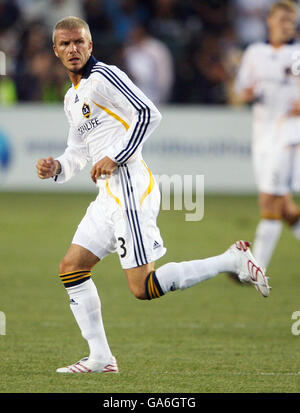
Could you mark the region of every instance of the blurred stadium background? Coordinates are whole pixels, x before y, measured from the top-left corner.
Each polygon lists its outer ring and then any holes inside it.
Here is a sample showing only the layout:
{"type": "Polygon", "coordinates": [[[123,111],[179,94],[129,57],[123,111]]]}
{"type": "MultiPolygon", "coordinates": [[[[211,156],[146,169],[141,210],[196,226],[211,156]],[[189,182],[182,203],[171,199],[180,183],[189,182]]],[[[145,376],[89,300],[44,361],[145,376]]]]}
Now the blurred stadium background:
{"type": "Polygon", "coordinates": [[[1,104],[9,104],[20,102],[34,102],[53,103],[61,100],[68,85],[63,69],[51,51],[51,37],[53,26],[59,19],[68,15],[75,15],[86,19],[92,31],[94,42],[94,54],[100,60],[117,65],[126,70],[156,103],[167,103],[228,104],[232,103],[231,87],[241,52],[251,42],[266,39],[265,20],[266,12],[275,0],[188,0],[182,1],[172,0],[12,0],[0,0],[0,49],[7,55],[7,77],[1,81],[1,104]]]}
{"type": "MultiPolygon", "coordinates": [[[[100,60],[110,64],[115,64],[127,72],[135,82],[160,108],[164,117],[162,125],[145,147],[145,158],[157,174],[177,174],[180,161],[185,174],[205,174],[205,191],[255,192],[251,165],[250,152],[251,117],[249,108],[239,108],[235,102],[233,84],[243,50],[249,43],[266,39],[265,16],[274,0],[207,0],[201,1],[155,0],[151,1],[139,0],[0,0],[0,54],[6,57],[6,76],[0,76],[1,121],[0,125],[1,171],[1,189],[53,189],[53,185],[37,182],[30,166],[40,157],[60,154],[64,148],[67,126],[61,105],[64,95],[70,84],[63,68],[52,52],[52,29],[57,20],[67,15],[75,15],[86,19],[90,26],[94,42],[94,55],[100,60]]],[[[76,181],[72,182],[64,189],[92,189],[86,183],[86,173],[76,181]]]]}
{"type": "Polygon", "coordinates": [[[51,33],[57,20],[68,15],[76,15],[86,20],[90,26],[94,42],[94,54],[97,59],[121,67],[157,105],[163,114],[163,123],[144,147],[145,159],[155,174],[205,175],[205,214],[202,222],[186,223],[182,211],[162,211],[159,222],[169,253],[161,262],[191,259],[213,255],[224,250],[237,238],[253,238],[258,216],[256,193],[251,164],[251,107],[237,107],[232,91],[234,79],[243,50],[249,43],[266,39],[265,16],[273,0],[0,0],[0,50],[6,58],[6,73],[0,77],[0,253],[1,271],[0,310],[6,314],[6,336],[0,336],[1,364],[0,392],[299,392],[299,338],[291,334],[291,314],[300,309],[298,291],[299,247],[288,232],[284,232],[270,269],[273,289],[272,296],[265,302],[249,288],[237,286],[223,276],[183,293],[175,293],[154,304],[137,302],[130,294],[116,257],[109,257],[95,271],[95,281],[100,291],[108,336],[122,372],[118,377],[57,377],[54,370],[63,363],[73,362],[83,356],[86,348],[69,310],[65,293],[56,279],[57,267],[89,202],[95,195],[95,188],[89,177],[89,167],[71,182],[61,186],[37,180],[34,163],[41,157],[60,154],[65,147],[67,127],[62,105],[63,96],[70,84],[62,67],[52,52],[51,33]]]}

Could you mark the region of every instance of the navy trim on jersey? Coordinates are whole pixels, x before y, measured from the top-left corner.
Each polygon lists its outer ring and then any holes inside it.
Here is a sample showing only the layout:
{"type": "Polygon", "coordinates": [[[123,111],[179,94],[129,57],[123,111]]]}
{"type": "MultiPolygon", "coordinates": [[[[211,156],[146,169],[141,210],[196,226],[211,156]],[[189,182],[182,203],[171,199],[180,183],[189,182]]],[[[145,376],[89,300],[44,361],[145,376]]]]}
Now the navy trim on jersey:
{"type": "Polygon", "coordinates": [[[146,253],[144,247],[141,231],[139,223],[137,209],[134,195],[132,182],[131,179],[130,175],[129,170],[126,164],[124,165],[124,169],[126,172],[127,177],[129,185],[132,204],[131,205],[131,210],[133,214],[137,224],[137,228],[139,237],[141,242],[142,254],[143,255],[146,262],[147,263],[146,253]]]}
{"type": "Polygon", "coordinates": [[[82,76],[82,78],[86,79],[90,76],[92,68],[98,63],[98,61],[95,57],[91,55],[89,59],[83,69],[82,76]]]}
{"type": "Polygon", "coordinates": [[[133,243],[134,254],[137,266],[140,266],[148,263],[144,247],[136,206],[130,174],[127,166],[128,165],[124,164],[119,166],[120,175],[120,179],[123,193],[127,217],[132,237],[133,243]]]}
{"type": "MultiPolygon", "coordinates": [[[[292,39],[284,43],[286,45],[292,45],[296,43],[296,39],[294,38],[292,38],[292,39]]],[[[266,44],[270,44],[270,41],[268,37],[265,41],[266,44]]]]}
{"type": "Polygon", "coordinates": [[[134,153],[142,141],[147,129],[150,122],[150,108],[118,77],[109,67],[96,65],[97,66],[93,67],[91,73],[98,73],[105,77],[108,81],[122,93],[138,112],[138,121],[126,146],[120,153],[115,156],[116,161],[120,164],[125,163],[134,153]]]}

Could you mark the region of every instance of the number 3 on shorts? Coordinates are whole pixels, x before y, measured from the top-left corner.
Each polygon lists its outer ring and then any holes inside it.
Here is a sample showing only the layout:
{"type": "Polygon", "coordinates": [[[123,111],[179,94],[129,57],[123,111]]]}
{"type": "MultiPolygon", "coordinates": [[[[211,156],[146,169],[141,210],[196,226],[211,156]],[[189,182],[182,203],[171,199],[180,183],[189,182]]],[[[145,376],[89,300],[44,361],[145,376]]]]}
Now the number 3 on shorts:
{"type": "Polygon", "coordinates": [[[123,258],[126,256],[127,251],[125,247],[125,241],[123,237],[119,237],[118,240],[120,243],[120,247],[123,251],[121,255],[120,253],[120,257],[123,258]]]}

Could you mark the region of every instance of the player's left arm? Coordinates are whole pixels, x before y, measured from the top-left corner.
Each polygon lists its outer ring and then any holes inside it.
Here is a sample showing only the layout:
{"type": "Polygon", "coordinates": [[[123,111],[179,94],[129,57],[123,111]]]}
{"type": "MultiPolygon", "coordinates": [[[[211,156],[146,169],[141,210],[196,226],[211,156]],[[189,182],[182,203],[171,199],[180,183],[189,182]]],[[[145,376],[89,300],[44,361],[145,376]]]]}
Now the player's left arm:
{"type": "Polygon", "coordinates": [[[291,106],[287,114],[289,117],[292,116],[300,116],[300,82],[297,78],[296,81],[296,86],[298,90],[298,99],[294,100],[294,101],[291,106]]]}
{"type": "MultiPolygon", "coordinates": [[[[158,126],[162,118],[161,114],[154,104],[143,94],[143,99],[139,105],[139,101],[132,110],[133,112],[133,116],[129,127],[125,135],[120,138],[117,143],[111,147],[109,152],[107,155],[118,164],[124,164],[132,157],[141,145],[143,145],[158,126]]],[[[123,103],[128,106],[128,101],[123,103]]]]}
{"type": "Polygon", "coordinates": [[[138,149],[148,138],[160,123],[162,117],[159,111],[156,107],[144,94],[140,89],[136,87],[126,75],[116,71],[113,71],[109,68],[103,68],[99,70],[99,82],[95,82],[97,88],[96,92],[111,103],[115,108],[119,108],[124,113],[126,113],[126,118],[130,120],[130,124],[127,124],[126,131],[108,150],[106,156],[94,165],[91,173],[93,181],[102,174],[110,175],[116,169],[118,165],[126,163],[134,154],[138,149]]]}
{"type": "Polygon", "coordinates": [[[300,116],[300,80],[298,76],[296,77],[295,78],[295,87],[297,88],[296,93],[298,97],[293,102],[287,114],[288,117],[300,116]]]}

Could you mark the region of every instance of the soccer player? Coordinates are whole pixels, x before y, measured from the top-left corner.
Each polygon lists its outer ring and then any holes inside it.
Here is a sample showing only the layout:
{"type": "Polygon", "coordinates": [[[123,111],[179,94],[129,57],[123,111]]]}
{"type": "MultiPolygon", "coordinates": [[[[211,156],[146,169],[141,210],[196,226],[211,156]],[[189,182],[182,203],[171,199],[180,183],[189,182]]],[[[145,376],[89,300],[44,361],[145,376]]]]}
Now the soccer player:
{"type": "Polygon", "coordinates": [[[91,177],[100,190],[98,196],[89,206],[60,265],[60,278],[69,296],[71,309],[90,350],[89,356],[76,363],[57,369],[58,373],[119,372],[117,363],[109,348],[102,320],[100,299],[91,275],[92,268],[108,254],[117,252],[126,275],[129,287],[134,296],[141,300],[158,298],[170,291],[187,288],[227,271],[236,271],[242,281],[249,282],[264,296],[269,296],[269,287],[267,278],[252,255],[247,242],[237,241],[225,253],[210,258],[178,263],[172,262],[155,269],[155,261],[164,255],[166,251],[156,221],[160,203],[160,192],[152,174],[142,157],[142,145],[160,123],[161,116],[157,108],[129,79],[121,70],[98,61],[92,56],[92,41],[89,27],[83,20],[72,16],[63,19],[56,24],[53,34],[53,49],[68,73],[72,86],[66,94],[64,108],[70,125],[67,146],[63,154],[56,159],[51,158],[39,159],[36,166],[38,175],[41,179],[53,178],[56,183],[64,183],[85,167],[88,161],[92,162],[91,177]]]}
{"type": "Polygon", "coordinates": [[[268,266],[280,236],[283,222],[289,224],[296,238],[300,240],[300,210],[293,200],[292,194],[293,190],[299,189],[300,155],[300,95],[299,80],[292,72],[293,66],[297,63],[294,58],[300,57],[300,46],[293,41],[296,33],[297,14],[296,6],[293,2],[285,0],[277,3],[272,6],[267,17],[268,41],[254,44],[249,46],[244,53],[236,81],[236,90],[241,101],[253,103],[252,151],[254,171],[259,193],[259,203],[261,217],[257,227],[253,247],[253,254],[265,270],[268,266]]]}

